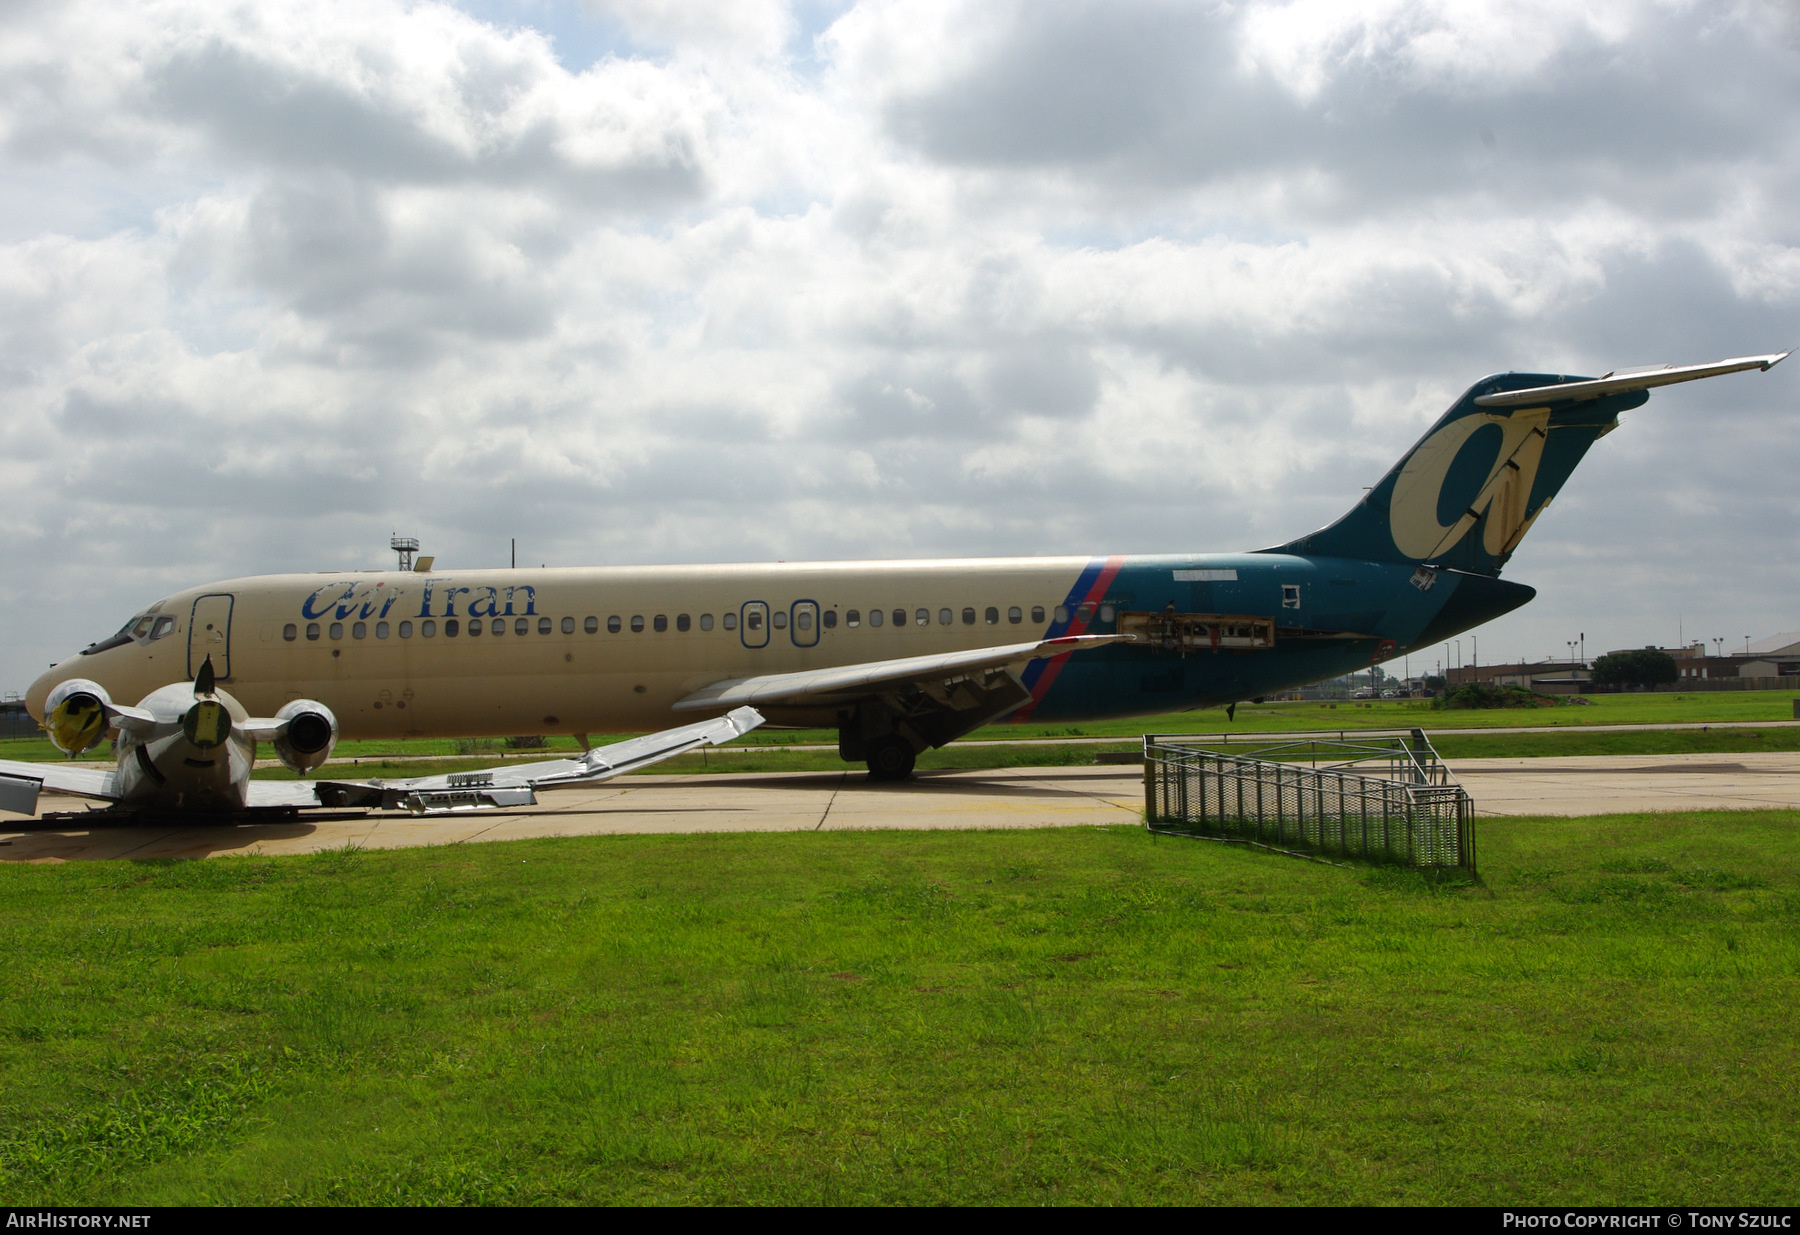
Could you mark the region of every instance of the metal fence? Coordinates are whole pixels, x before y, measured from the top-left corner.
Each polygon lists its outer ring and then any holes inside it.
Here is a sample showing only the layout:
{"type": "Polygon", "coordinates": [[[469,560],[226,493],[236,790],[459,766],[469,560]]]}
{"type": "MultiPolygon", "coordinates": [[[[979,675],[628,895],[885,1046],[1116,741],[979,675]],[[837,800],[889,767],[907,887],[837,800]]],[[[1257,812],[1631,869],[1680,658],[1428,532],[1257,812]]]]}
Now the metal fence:
{"type": "Polygon", "coordinates": [[[1302,854],[1347,857],[1426,868],[1461,868],[1474,875],[1476,858],[1472,799],[1451,774],[1420,729],[1269,735],[1145,735],[1144,744],[1146,824],[1152,830],[1232,839],[1302,854]]]}

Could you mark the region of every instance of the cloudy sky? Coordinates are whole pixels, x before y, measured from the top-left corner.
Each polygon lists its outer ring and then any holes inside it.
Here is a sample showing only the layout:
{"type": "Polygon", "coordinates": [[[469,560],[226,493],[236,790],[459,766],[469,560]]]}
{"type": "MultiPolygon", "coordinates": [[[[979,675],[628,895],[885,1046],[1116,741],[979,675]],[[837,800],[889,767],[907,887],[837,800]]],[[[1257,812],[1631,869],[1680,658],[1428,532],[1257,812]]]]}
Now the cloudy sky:
{"type": "MultiPolygon", "coordinates": [[[[1800,24],[1790,4],[1296,0],[1291,3],[474,0],[465,3],[10,0],[0,7],[0,474],[8,516],[0,594],[0,688],[11,689],[170,590],[233,574],[383,566],[390,531],[418,534],[443,566],[502,565],[516,535],[521,562],[550,564],[1242,549],[1282,541],[1341,514],[1474,379],[1506,368],[1580,372],[1780,350],[1800,341],[1800,24]]],[[[1627,646],[1800,629],[1799,362],[1659,393],[1595,450],[1506,571],[1541,597],[1480,633],[1483,660],[1627,646]]]]}

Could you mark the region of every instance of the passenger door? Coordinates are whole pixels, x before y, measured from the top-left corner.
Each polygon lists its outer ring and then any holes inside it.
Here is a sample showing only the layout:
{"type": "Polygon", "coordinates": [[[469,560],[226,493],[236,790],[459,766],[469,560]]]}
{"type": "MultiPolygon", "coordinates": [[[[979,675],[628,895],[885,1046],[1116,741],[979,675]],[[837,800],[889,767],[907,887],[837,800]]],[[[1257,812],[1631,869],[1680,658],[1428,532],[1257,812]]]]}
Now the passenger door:
{"type": "Polygon", "coordinates": [[[743,644],[748,648],[761,648],[767,646],[769,639],[769,608],[765,602],[755,601],[743,604],[740,614],[740,631],[743,644]]]}
{"type": "Polygon", "coordinates": [[[819,640],[819,608],[816,602],[807,600],[794,602],[790,610],[791,623],[790,627],[792,642],[799,647],[815,647],[819,640]]]}
{"type": "Polygon", "coordinates": [[[230,628],[234,599],[232,594],[209,594],[196,599],[191,612],[188,640],[187,675],[191,681],[209,654],[212,659],[214,676],[221,681],[231,677],[230,650],[230,628]]]}

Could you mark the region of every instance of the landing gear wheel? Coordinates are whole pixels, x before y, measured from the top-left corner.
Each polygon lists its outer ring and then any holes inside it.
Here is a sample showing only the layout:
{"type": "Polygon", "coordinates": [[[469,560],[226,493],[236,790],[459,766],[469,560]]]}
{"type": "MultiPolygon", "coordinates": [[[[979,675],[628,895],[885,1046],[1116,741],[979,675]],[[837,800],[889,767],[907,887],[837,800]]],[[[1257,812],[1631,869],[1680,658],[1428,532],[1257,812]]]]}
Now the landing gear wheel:
{"type": "Polygon", "coordinates": [[[915,753],[909,743],[897,736],[889,736],[872,743],[868,749],[867,757],[870,779],[881,781],[902,781],[910,778],[915,762],[915,753]]]}

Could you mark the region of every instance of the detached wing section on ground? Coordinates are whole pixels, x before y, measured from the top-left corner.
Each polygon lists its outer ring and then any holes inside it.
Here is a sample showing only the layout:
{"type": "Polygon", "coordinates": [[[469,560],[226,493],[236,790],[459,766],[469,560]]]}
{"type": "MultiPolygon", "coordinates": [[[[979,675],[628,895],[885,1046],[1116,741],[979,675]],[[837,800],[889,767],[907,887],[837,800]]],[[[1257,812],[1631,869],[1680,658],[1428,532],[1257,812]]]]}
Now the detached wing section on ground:
{"type": "Polygon", "coordinates": [[[110,801],[118,801],[118,778],[113,771],[100,768],[73,766],[59,763],[0,760],[0,810],[30,815],[35,814],[38,794],[44,790],[110,801]]]}
{"type": "Polygon", "coordinates": [[[763,716],[752,707],[737,707],[725,716],[597,748],[576,759],[560,759],[510,765],[485,771],[391,780],[290,782],[253,781],[250,786],[250,806],[320,806],[404,809],[416,814],[533,805],[538,791],[596,783],[700,748],[732,741],[763,723],[763,716]]]}
{"type": "Polygon", "coordinates": [[[884,712],[931,746],[938,746],[1018,708],[1032,697],[1020,678],[1025,666],[1035,659],[1052,658],[1133,639],[1128,635],[1071,636],[979,649],[721,681],[686,696],[674,705],[676,711],[714,710],[731,705],[751,705],[779,713],[779,723],[841,725],[840,712],[854,715],[862,703],[879,701],[884,712]]]}

